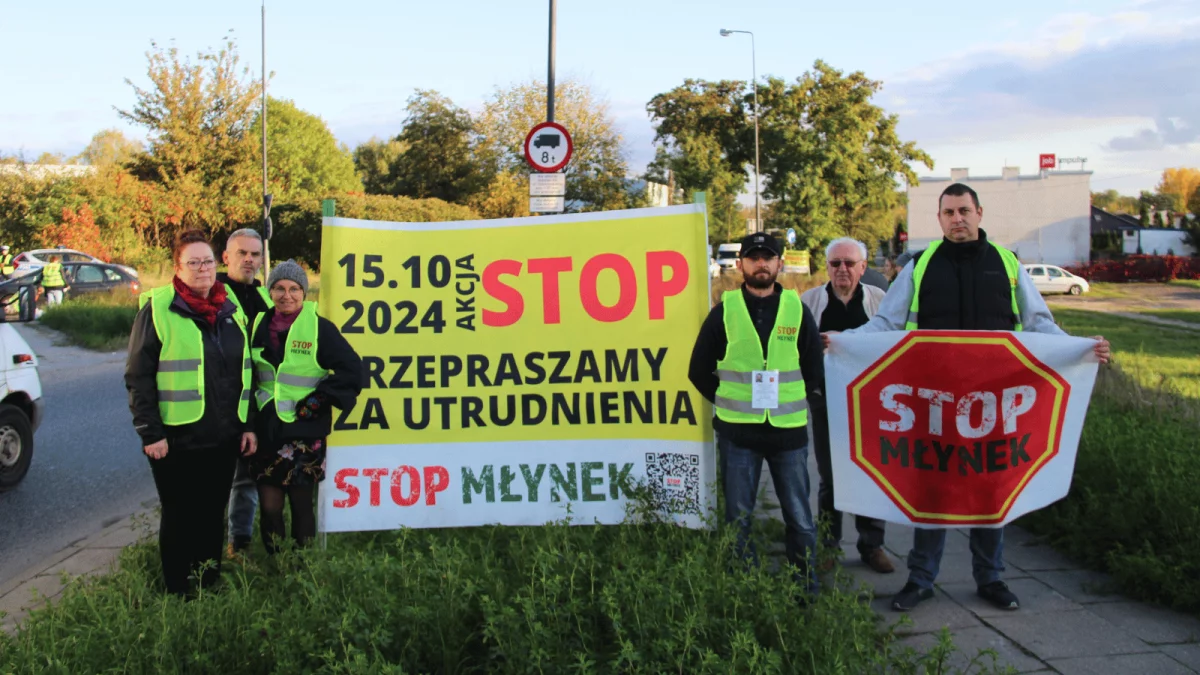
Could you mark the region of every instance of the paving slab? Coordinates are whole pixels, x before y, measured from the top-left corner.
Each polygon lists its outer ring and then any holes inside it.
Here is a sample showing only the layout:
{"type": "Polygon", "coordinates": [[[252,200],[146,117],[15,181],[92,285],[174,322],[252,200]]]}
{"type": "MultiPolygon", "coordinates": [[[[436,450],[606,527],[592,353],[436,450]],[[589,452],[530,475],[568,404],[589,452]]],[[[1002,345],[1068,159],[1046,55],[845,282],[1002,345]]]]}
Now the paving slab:
{"type": "Polygon", "coordinates": [[[7,594],[0,598],[0,612],[14,615],[19,611],[38,606],[47,598],[52,598],[60,594],[64,586],[60,577],[54,576],[41,576],[28,579],[7,594]]]}
{"type": "Polygon", "coordinates": [[[890,626],[901,620],[901,617],[907,615],[911,621],[910,625],[898,626],[895,632],[899,635],[907,635],[936,632],[946,627],[954,634],[963,629],[980,627],[984,624],[975,616],[942,593],[938,590],[932,599],[922,602],[910,613],[897,612],[891,608],[891,594],[876,597],[871,603],[872,608],[883,617],[885,623],[890,626]]]}
{"type": "Polygon", "coordinates": [[[1113,581],[1111,575],[1091,570],[1064,570],[1062,571],[1042,571],[1031,573],[1037,578],[1072,600],[1085,605],[1098,603],[1117,602],[1127,600],[1122,595],[1106,590],[1112,587],[1113,581]]]}
{"type": "MultiPolygon", "coordinates": [[[[1036,613],[1054,611],[1081,610],[1083,606],[1066,597],[1045,584],[1033,578],[1007,580],[1010,590],[1019,597],[1021,609],[1016,611],[1024,613],[1036,613]]],[[[977,586],[972,582],[968,584],[938,584],[941,590],[954,600],[976,615],[984,618],[1011,615],[1014,611],[998,608],[977,595],[977,586]]]]}
{"type": "Polygon", "coordinates": [[[1116,626],[1151,644],[1167,644],[1190,643],[1200,641],[1200,620],[1167,609],[1138,602],[1101,603],[1090,607],[1091,611],[1116,626]]]}
{"type": "Polygon", "coordinates": [[[76,552],[61,562],[47,569],[37,576],[56,576],[64,571],[72,576],[79,576],[93,574],[102,574],[111,570],[119,555],[119,549],[103,548],[84,548],[76,552]]]}
{"type": "MultiPolygon", "coordinates": [[[[957,650],[949,657],[947,665],[951,672],[966,671],[973,661],[976,666],[989,666],[993,663],[1000,666],[1010,666],[1020,673],[1046,671],[1046,663],[1026,653],[1017,645],[986,625],[954,631],[953,640],[957,650]],[[981,655],[980,650],[990,649],[996,652],[996,656],[981,655]]],[[[937,644],[938,636],[935,632],[906,637],[900,640],[899,644],[912,647],[925,654],[937,644]]]]}
{"type": "Polygon", "coordinates": [[[1027,572],[1082,569],[1081,565],[1072,561],[1046,544],[1030,543],[1011,545],[1006,543],[1004,550],[1004,560],[1010,567],[1014,567],[1027,572]]]}
{"type": "Polygon", "coordinates": [[[1164,645],[1160,647],[1161,651],[1170,656],[1177,661],[1197,672],[1200,672],[1200,644],[1187,644],[1185,645],[1164,645]]]}
{"type": "Polygon", "coordinates": [[[1125,631],[1084,609],[1071,611],[1031,613],[1020,610],[1003,616],[988,618],[988,624],[1042,660],[1138,653],[1154,651],[1152,647],[1125,631]]]}
{"type": "Polygon", "coordinates": [[[133,544],[140,540],[143,534],[140,528],[135,526],[131,523],[124,523],[117,526],[113,526],[110,530],[103,533],[97,539],[88,541],[88,546],[95,548],[112,548],[121,549],[133,544]]]}
{"type": "Polygon", "coordinates": [[[1097,656],[1055,660],[1049,661],[1050,665],[1063,675],[1194,675],[1194,671],[1186,667],[1162,653],[1147,653],[1115,656],[1097,656]]]}

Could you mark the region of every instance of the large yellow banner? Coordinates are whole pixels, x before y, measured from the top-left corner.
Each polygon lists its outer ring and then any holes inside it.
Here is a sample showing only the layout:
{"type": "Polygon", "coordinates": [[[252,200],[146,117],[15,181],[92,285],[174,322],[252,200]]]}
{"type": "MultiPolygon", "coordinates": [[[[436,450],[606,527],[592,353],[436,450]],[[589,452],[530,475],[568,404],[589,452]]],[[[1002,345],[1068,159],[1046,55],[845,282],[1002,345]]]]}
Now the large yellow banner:
{"type": "Polygon", "coordinates": [[[368,382],[355,408],[341,413],[329,442],[334,490],[324,490],[322,522],[325,530],[502,523],[527,524],[562,518],[563,502],[574,502],[572,512],[604,522],[618,522],[624,513],[622,480],[648,480],[689,524],[699,525],[700,505],[710,500],[702,476],[711,472],[711,408],[686,380],[691,347],[708,308],[707,241],[703,207],[691,206],[491,221],[403,224],[328,218],[323,226],[320,313],[335,323],[363,358],[368,382]]]}

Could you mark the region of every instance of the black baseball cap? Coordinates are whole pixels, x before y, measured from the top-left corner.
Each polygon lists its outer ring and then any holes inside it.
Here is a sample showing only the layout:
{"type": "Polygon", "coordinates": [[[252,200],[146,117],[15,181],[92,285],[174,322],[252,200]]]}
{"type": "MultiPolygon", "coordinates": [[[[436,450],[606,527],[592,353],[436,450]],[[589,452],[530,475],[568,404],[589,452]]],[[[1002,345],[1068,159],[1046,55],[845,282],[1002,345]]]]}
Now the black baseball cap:
{"type": "Polygon", "coordinates": [[[782,257],[782,247],[778,239],[766,233],[759,232],[748,235],[741,241],[740,257],[745,257],[752,252],[756,250],[765,250],[777,257],[782,257]]]}

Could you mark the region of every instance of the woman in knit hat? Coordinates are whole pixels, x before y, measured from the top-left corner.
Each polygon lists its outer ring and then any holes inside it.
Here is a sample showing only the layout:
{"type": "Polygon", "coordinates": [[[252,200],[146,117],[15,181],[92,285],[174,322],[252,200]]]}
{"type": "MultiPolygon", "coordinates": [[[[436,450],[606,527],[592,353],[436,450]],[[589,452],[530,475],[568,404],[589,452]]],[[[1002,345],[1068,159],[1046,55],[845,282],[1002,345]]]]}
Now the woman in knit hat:
{"type": "Polygon", "coordinates": [[[304,269],[290,259],[270,272],[267,285],[274,307],[257,316],[251,334],[251,351],[256,377],[255,401],[259,411],[256,421],[260,448],[251,461],[251,472],[257,482],[261,509],[260,528],[267,551],[276,552],[285,536],[283,512],[285,496],[291,504],[292,538],[301,546],[315,535],[314,488],[324,477],[326,449],[325,440],[331,430],[334,406],[346,411],[354,407],[363,382],[361,359],[331,321],[316,315],[316,303],[305,300],[309,284],[304,269]]]}

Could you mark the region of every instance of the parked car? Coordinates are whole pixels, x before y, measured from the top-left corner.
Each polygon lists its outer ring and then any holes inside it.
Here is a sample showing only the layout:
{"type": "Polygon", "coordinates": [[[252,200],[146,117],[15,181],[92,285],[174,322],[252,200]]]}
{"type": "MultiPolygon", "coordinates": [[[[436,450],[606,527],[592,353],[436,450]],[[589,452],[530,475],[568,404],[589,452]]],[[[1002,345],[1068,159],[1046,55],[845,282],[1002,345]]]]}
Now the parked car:
{"type": "MultiPolygon", "coordinates": [[[[103,261],[91,255],[72,249],[37,249],[23,252],[13,258],[15,267],[13,276],[21,276],[41,269],[46,263],[50,255],[59,255],[61,263],[84,262],[104,263],[103,261]]],[[[138,277],[137,271],[131,267],[118,265],[121,269],[134,278],[138,277]]]]}
{"type": "Polygon", "coordinates": [[[1090,286],[1086,279],[1072,274],[1057,266],[1041,264],[1033,264],[1025,267],[1038,291],[1043,294],[1061,293],[1073,295],[1079,295],[1090,290],[1090,286]]]}
{"type": "Polygon", "coordinates": [[[721,272],[737,270],[737,261],[740,255],[741,243],[729,243],[719,245],[716,258],[716,262],[719,266],[721,272]]]}
{"type": "Polygon", "coordinates": [[[135,295],[142,290],[136,274],[131,274],[125,266],[95,262],[70,262],[63,265],[64,279],[71,290],[67,293],[72,298],[83,294],[112,292],[126,290],[135,295]]]}

